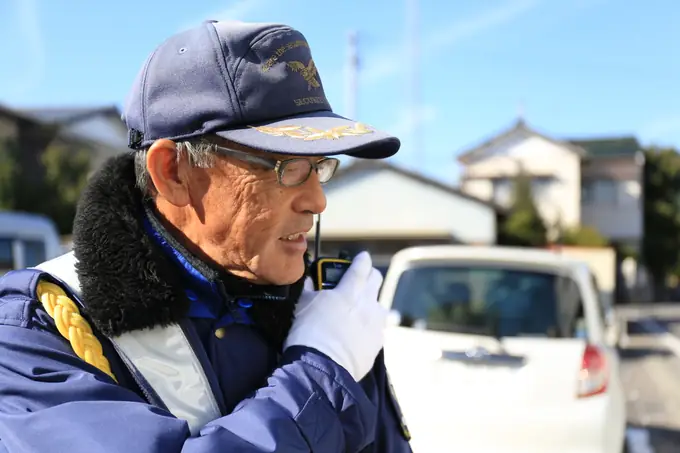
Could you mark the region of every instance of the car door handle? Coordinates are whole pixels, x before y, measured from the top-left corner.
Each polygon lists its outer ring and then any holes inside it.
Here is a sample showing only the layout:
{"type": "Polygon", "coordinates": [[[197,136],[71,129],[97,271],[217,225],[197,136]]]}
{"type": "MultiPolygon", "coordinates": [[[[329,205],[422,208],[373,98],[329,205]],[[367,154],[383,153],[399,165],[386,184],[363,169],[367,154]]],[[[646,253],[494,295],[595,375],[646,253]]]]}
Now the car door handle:
{"type": "Polygon", "coordinates": [[[441,360],[462,362],[467,364],[506,367],[521,367],[525,365],[527,359],[523,356],[515,355],[504,353],[492,353],[482,348],[475,348],[465,351],[460,351],[442,350],[441,360]]]}

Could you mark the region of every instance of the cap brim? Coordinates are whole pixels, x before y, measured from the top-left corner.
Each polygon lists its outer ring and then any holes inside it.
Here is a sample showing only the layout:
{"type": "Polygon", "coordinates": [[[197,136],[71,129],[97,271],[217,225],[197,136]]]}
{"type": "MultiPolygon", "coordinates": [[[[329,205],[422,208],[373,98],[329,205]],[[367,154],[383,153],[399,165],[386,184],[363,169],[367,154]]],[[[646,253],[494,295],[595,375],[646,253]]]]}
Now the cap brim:
{"type": "Polygon", "coordinates": [[[267,152],[292,155],[326,156],[344,154],[359,158],[380,159],[392,156],[400,149],[400,140],[391,135],[373,128],[363,123],[351,120],[327,111],[320,111],[273,121],[249,125],[245,127],[214,132],[219,136],[245,146],[267,152]]]}

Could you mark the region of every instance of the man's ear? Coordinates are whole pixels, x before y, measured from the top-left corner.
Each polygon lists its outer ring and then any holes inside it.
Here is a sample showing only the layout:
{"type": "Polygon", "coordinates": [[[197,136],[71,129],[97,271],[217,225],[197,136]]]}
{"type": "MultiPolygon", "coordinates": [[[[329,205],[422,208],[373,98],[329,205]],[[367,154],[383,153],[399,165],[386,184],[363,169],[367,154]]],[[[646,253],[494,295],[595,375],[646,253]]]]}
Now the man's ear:
{"type": "Polygon", "coordinates": [[[148,150],[146,160],[146,166],[154,187],[158,195],[177,207],[182,207],[190,204],[190,198],[187,180],[188,173],[184,167],[189,163],[184,159],[178,160],[176,144],[172,140],[162,139],[154,142],[148,150]]]}

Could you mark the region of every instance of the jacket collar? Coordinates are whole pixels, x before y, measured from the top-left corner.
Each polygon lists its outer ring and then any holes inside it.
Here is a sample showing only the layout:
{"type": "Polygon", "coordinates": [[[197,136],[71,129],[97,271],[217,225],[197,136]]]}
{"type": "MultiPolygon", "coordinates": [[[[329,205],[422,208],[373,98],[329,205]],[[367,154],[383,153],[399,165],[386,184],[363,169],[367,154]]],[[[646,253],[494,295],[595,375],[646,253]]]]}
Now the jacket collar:
{"type": "Polygon", "coordinates": [[[111,159],[91,179],[83,192],[74,221],[73,235],[74,253],[77,260],[76,270],[78,274],[87,315],[101,332],[109,336],[116,336],[125,332],[176,323],[188,315],[191,304],[189,294],[202,294],[219,303],[228,305],[240,298],[248,298],[254,303],[248,312],[256,329],[279,349],[292,323],[294,307],[302,288],[302,280],[290,286],[268,286],[254,285],[201,260],[192,254],[166,230],[151,206],[143,201],[142,195],[135,185],[134,155],[128,153],[111,159]]]}

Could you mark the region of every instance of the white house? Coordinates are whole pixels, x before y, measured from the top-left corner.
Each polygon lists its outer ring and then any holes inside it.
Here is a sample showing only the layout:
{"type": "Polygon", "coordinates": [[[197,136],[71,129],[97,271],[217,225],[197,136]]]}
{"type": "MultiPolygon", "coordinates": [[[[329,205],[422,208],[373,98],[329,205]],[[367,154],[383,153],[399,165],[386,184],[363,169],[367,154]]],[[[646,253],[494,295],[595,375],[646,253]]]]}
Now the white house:
{"type": "MultiPolygon", "coordinates": [[[[353,251],[366,248],[371,251],[378,266],[385,267],[395,252],[407,246],[441,243],[465,243],[496,244],[498,208],[494,205],[464,193],[455,188],[399,167],[386,161],[357,160],[340,172],[326,185],[327,208],[321,217],[321,249],[324,254],[336,254],[342,249],[353,251]]],[[[309,236],[311,250],[315,236],[313,231],[309,236]]]]}
{"type": "Polygon", "coordinates": [[[559,225],[566,227],[581,225],[593,226],[614,243],[625,244],[637,249],[643,232],[641,187],[643,175],[643,162],[641,158],[640,145],[634,137],[611,138],[579,140],[565,140],[549,136],[529,127],[523,120],[519,120],[511,127],[489,138],[479,145],[462,153],[458,159],[464,168],[460,188],[466,193],[507,207],[511,202],[512,181],[521,167],[532,179],[532,189],[538,209],[554,235],[559,225]]]}

